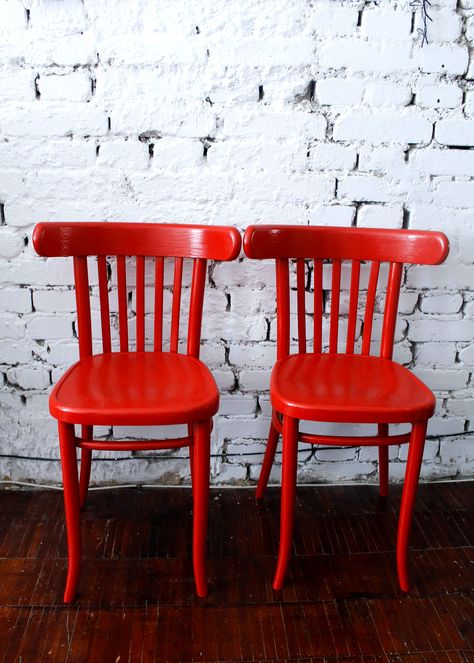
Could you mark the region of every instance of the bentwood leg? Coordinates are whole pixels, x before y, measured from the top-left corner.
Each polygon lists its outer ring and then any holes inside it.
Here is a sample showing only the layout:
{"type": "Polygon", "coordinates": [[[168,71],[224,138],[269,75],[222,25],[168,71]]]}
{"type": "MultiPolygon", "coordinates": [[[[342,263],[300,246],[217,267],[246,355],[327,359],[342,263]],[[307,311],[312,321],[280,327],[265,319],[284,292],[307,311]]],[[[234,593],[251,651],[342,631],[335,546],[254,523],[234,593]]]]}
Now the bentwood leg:
{"type": "MultiPolygon", "coordinates": [[[[381,445],[379,448],[379,492],[382,497],[387,497],[389,488],[388,489],[389,466],[388,445],[381,445]]],[[[379,424],[378,429],[378,435],[388,436],[388,424],[379,424]]]]}
{"type": "Polygon", "coordinates": [[[74,426],[63,422],[59,421],[58,426],[63,482],[65,513],[68,548],[68,568],[66,585],[63,600],[67,603],[74,601],[79,576],[81,559],[80,501],[74,426]]]}
{"type": "Polygon", "coordinates": [[[279,433],[271,421],[268,437],[264,458],[256,490],[256,499],[262,499],[264,495],[268,482],[279,438],[279,433]]]}
{"type": "Polygon", "coordinates": [[[194,428],[193,495],[193,564],[197,595],[203,597],[207,596],[208,590],[206,567],[206,542],[208,511],[210,460],[210,421],[195,423],[194,428]]]}
{"type": "Polygon", "coordinates": [[[297,460],[298,442],[298,420],[285,415],[283,422],[283,437],[282,460],[280,536],[280,540],[277,567],[273,584],[275,590],[282,589],[289,563],[292,546],[296,489],[297,460]]]}
{"type": "MultiPolygon", "coordinates": [[[[79,484],[80,498],[80,504],[81,508],[85,506],[87,499],[88,490],[91,470],[92,450],[83,448],[81,451],[80,476],[79,484]]],[[[82,426],[82,439],[92,439],[93,435],[93,426],[82,426]]]]}
{"type": "Polygon", "coordinates": [[[408,457],[399,518],[397,542],[397,566],[400,588],[405,592],[409,591],[408,555],[409,547],[409,538],[412,520],[413,509],[418,483],[426,435],[427,421],[421,421],[413,424],[409,446],[408,457]]]}

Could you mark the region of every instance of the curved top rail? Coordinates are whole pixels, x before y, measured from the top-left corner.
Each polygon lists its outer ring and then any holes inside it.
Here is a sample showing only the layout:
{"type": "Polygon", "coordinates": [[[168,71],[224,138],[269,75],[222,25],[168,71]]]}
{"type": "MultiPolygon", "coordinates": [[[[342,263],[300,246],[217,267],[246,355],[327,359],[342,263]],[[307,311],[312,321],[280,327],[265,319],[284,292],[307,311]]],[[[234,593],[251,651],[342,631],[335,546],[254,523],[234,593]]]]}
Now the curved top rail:
{"type": "Polygon", "coordinates": [[[44,256],[132,255],[195,258],[204,258],[216,260],[232,260],[238,256],[241,248],[241,237],[237,229],[227,226],[213,226],[182,224],[97,222],[43,222],[36,225],[33,234],[33,245],[38,254],[44,256]]]}
{"type": "Polygon", "coordinates": [[[438,264],[444,261],[449,251],[449,241],[445,234],[439,232],[415,230],[324,227],[316,226],[260,225],[248,227],[244,235],[243,244],[246,255],[251,258],[300,258],[368,260],[418,264],[438,264]]]}

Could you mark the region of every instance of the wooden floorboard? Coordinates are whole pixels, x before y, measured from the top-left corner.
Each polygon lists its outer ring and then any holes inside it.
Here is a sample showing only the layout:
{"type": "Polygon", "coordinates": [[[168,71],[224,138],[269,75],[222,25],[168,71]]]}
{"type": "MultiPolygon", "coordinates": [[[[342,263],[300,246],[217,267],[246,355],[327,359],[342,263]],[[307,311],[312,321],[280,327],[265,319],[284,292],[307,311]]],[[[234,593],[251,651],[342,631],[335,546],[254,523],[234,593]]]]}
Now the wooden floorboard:
{"type": "Polygon", "coordinates": [[[388,500],[379,499],[375,486],[298,488],[293,557],[285,589],[277,593],[271,587],[277,552],[279,501],[279,489],[270,489],[263,503],[256,503],[252,490],[211,490],[208,553],[209,596],[202,601],[195,596],[191,560],[191,497],[189,489],[132,489],[91,492],[83,518],[84,557],[78,602],[68,607],[61,602],[67,564],[61,493],[41,490],[0,492],[0,663],[34,663],[41,661],[84,663],[239,661],[342,663],[474,663],[474,482],[420,485],[413,528],[411,560],[413,587],[409,595],[402,595],[397,586],[394,551],[400,488],[394,487],[388,500]]]}

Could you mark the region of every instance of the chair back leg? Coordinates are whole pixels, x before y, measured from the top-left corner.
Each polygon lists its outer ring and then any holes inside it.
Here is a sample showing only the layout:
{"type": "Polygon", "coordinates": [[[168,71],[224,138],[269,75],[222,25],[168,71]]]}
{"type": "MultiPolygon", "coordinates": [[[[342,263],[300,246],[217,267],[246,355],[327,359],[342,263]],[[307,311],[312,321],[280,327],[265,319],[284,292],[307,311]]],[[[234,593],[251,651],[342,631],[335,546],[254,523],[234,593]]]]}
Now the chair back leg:
{"type": "Polygon", "coordinates": [[[199,597],[205,597],[208,593],[208,586],[206,568],[206,540],[208,511],[210,460],[210,421],[197,422],[194,427],[193,474],[193,553],[193,562],[196,590],[199,597]]]}
{"type": "MultiPolygon", "coordinates": [[[[80,501],[81,509],[86,505],[88,490],[90,478],[92,457],[92,450],[83,448],[81,451],[80,477],[79,481],[80,501]]],[[[82,426],[82,439],[93,439],[93,426],[82,426]]]]}
{"type": "Polygon", "coordinates": [[[280,539],[279,551],[276,571],[273,584],[275,591],[283,588],[285,578],[289,563],[293,539],[294,514],[296,490],[298,439],[298,420],[285,415],[283,422],[281,494],[280,539]]]}
{"type": "Polygon", "coordinates": [[[422,421],[413,423],[409,447],[408,456],[399,517],[397,543],[397,566],[400,588],[405,592],[409,592],[408,552],[409,550],[409,538],[412,520],[413,508],[416,495],[424,448],[427,425],[427,421],[422,421]]]}
{"type": "MultiPolygon", "coordinates": [[[[379,490],[380,496],[387,497],[389,489],[389,465],[388,446],[384,445],[379,447],[379,490]]],[[[389,432],[388,424],[379,424],[378,429],[378,434],[381,436],[388,436],[389,432]]]]}
{"type": "Polygon", "coordinates": [[[68,568],[66,585],[64,595],[64,602],[69,603],[73,601],[76,593],[80,570],[82,551],[80,520],[80,506],[79,487],[74,425],[58,421],[58,427],[62,474],[68,549],[68,568]]]}
{"type": "Polygon", "coordinates": [[[262,499],[264,495],[268,482],[275,455],[279,437],[279,433],[271,421],[268,437],[264,458],[256,490],[256,499],[262,499]]]}

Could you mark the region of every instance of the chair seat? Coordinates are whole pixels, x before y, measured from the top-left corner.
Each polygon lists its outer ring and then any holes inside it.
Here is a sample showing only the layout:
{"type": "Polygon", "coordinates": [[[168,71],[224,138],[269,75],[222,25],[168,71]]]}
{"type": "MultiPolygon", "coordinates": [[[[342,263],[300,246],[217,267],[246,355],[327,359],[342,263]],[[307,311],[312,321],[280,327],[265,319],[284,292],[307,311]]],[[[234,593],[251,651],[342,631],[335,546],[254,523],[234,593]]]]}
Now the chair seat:
{"type": "Polygon", "coordinates": [[[209,369],[200,361],[190,356],[170,353],[140,352],[98,354],[81,360],[69,369],[53,389],[50,398],[50,412],[56,418],[69,423],[96,425],[146,425],[179,424],[207,420],[217,412],[219,400],[217,386],[209,369]]]}
{"type": "Polygon", "coordinates": [[[270,393],[272,405],[278,412],[300,419],[349,423],[401,423],[426,419],[432,416],[435,406],[435,397],[426,385],[404,367],[390,360],[371,356],[332,354],[296,354],[277,361],[272,371],[270,393]]]}

